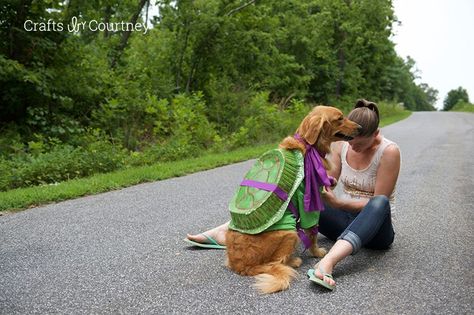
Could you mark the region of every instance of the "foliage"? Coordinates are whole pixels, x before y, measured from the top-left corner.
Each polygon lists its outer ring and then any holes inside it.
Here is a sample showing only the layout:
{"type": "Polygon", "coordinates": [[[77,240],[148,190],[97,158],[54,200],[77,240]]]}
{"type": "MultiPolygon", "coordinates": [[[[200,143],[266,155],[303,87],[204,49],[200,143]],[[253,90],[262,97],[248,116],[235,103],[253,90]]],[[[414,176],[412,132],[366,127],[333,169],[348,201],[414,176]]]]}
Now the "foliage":
{"type": "Polygon", "coordinates": [[[456,89],[450,90],[444,100],[444,106],[443,110],[446,111],[452,110],[455,105],[460,102],[470,103],[469,102],[469,97],[466,89],[462,88],[463,87],[459,87],[456,89]]]}
{"type": "Polygon", "coordinates": [[[76,179],[54,185],[46,185],[16,189],[4,192],[0,191],[0,211],[9,210],[25,209],[33,205],[36,206],[49,203],[107,191],[129,186],[143,182],[155,181],[188,174],[254,158],[266,151],[274,147],[274,143],[271,144],[241,148],[236,151],[213,154],[207,154],[202,157],[161,163],[150,166],[137,167],[104,174],[99,174],[86,178],[76,179]]]}
{"type": "Polygon", "coordinates": [[[125,22],[144,22],[150,0],[30,1],[9,0],[0,6],[0,114],[0,189],[47,183],[135,165],[141,165],[196,156],[208,150],[222,152],[245,145],[275,141],[292,132],[312,104],[330,104],[349,112],[355,99],[362,97],[380,102],[401,103],[409,110],[433,110],[438,92],[425,84],[416,84],[417,72],[414,59],[397,57],[391,38],[392,25],[396,20],[390,0],[371,1],[357,0],[283,0],[279,1],[205,0],[155,1],[159,11],[147,33],[119,31],[94,32],[89,30],[73,33],[66,30],[26,31],[24,21],[62,23],[66,26],[74,16],[82,21],[125,22]]]}
{"type": "Polygon", "coordinates": [[[451,110],[451,111],[466,112],[474,112],[474,104],[468,102],[462,101],[464,100],[459,100],[454,106],[451,110]]]}
{"type": "MultiPolygon", "coordinates": [[[[127,113],[132,107],[122,108],[116,103],[109,104],[100,114],[103,120],[109,123],[111,129],[86,129],[82,135],[73,138],[78,146],[63,143],[60,139],[36,134],[33,140],[24,145],[19,141],[19,135],[12,129],[6,131],[12,135],[11,141],[4,140],[0,145],[6,154],[0,158],[0,190],[4,190],[32,185],[51,184],[71,179],[133,166],[150,165],[158,162],[179,160],[188,157],[198,156],[209,149],[215,152],[225,152],[232,149],[257,143],[267,143],[275,141],[295,130],[299,122],[309,109],[307,104],[293,99],[285,110],[278,109],[277,105],[268,102],[268,93],[261,93],[254,96],[245,112],[246,118],[240,129],[226,137],[219,136],[214,125],[208,121],[205,115],[205,104],[200,93],[189,96],[182,94],[177,96],[170,102],[150,97],[142,112],[127,113]],[[120,145],[103,139],[105,133],[121,129],[117,122],[125,124],[127,115],[139,116],[143,115],[142,125],[149,127],[142,129],[150,132],[152,137],[158,140],[137,151],[129,152],[120,145]]],[[[135,125],[132,120],[128,125],[135,125]]]]}
{"type": "Polygon", "coordinates": [[[263,92],[254,96],[250,102],[243,117],[247,117],[241,127],[231,135],[228,144],[223,148],[231,149],[256,143],[265,143],[277,141],[283,137],[294,132],[302,119],[309,111],[310,107],[302,102],[295,99],[291,101],[288,107],[284,110],[280,110],[277,105],[268,102],[268,92],[263,92]]]}
{"type": "Polygon", "coordinates": [[[0,157],[0,191],[14,188],[45,184],[52,184],[71,179],[89,176],[93,174],[108,172],[124,167],[128,155],[126,151],[115,145],[113,145],[109,142],[98,139],[93,140],[90,136],[91,141],[79,147],[74,147],[67,144],[63,144],[56,140],[52,139],[47,143],[43,140],[28,142],[28,149],[29,153],[24,152],[8,157],[4,156],[0,157]]]}

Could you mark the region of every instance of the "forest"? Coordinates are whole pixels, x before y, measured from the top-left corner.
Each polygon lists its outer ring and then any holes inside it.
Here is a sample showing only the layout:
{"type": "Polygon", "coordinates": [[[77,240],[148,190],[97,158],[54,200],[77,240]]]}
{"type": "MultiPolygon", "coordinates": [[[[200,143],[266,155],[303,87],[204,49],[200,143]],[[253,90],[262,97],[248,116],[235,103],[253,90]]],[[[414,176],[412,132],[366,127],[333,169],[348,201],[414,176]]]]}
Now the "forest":
{"type": "Polygon", "coordinates": [[[438,92],[425,83],[417,84],[416,60],[397,55],[392,38],[394,25],[398,22],[390,0],[179,0],[172,1],[128,0],[121,1],[105,0],[1,0],[0,10],[0,191],[29,186],[54,183],[74,178],[163,161],[173,161],[207,152],[222,152],[241,147],[273,142],[294,131],[302,117],[316,104],[334,105],[347,113],[358,98],[370,99],[381,105],[382,115],[397,111],[434,110],[438,92]]]}

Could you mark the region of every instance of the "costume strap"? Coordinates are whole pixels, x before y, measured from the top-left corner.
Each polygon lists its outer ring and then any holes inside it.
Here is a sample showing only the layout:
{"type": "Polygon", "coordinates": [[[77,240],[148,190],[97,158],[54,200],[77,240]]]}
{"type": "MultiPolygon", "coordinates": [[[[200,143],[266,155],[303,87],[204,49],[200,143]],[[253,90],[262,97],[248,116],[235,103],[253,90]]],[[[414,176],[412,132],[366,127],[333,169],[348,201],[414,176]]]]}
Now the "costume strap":
{"type": "MultiPolygon", "coordinates": [[[[289,208],[295,218],[296,222],[296,225],[297,233],[305,248],[305,250],[311,247],[312,242],[300,225],[300,217],[298,211],[290,201],[291,208],[289,205],[289,208]]],[[[311,229],[310,232],[313,235],[317,235],[318,231],[318,227],[317,225],[311,229]]]]}
{"type": "MultiPolygon", "coordinates": [[[[274,184],[245,179],[239,185],[244,186],[252,187],[260,189],[274,193],[278,197],[283,201],[286,201],[288,198],[288,194],[281,188],[274,184]]],[[[288,207],[295,218],[296,224],[297,233],[300,239],[304,245],[305,249],[308,249],[311,245],[311,239],[306,235],[305,231],[301,228],[299,220],[300,218],[297,208],[294,205],[292,201],[289,201],[288,207]]],[[[317,225],[316,230],[312,229],[311,232],[313,234],[317,234],[317,225]]]]}
{"type": "Polygon", "coordinates": [[[240,186],[247,186],[252,187],[271,192],[273,193],[283,201],[285,201],[288,199],[288,195],[284,190],[277,186],[277,185],[265,182],[261,182],[247,179],[244,179],[240,184],[240,186]]]}

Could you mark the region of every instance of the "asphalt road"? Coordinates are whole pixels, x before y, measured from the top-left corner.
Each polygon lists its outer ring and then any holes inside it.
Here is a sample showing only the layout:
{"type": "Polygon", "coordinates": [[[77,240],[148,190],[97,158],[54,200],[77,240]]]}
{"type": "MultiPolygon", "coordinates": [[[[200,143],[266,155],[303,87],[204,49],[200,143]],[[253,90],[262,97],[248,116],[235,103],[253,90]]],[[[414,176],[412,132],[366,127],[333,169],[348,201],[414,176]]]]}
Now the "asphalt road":
{"type": "MultiPolygon", "coordinates": [[[[474,216],[474,114],[463,113],[420,112],[399,123],[383,128],[383,134],[401,146],[403,163],[397,190],[397,217],[395,243],[390,251],[374,251],[365,249],[341,263],[334,272],[338,288],[333,292],[327,292],[307,280],[305,274],[317,261],[306,253],[302,254],[304,262],[299,271],[299,276],[288,291],[266,296],[259,295],[251,286],[253,279],[236,275],[224,267],[225,251],[192,249],[182,240],[187,232],[198,232],[228,220],[227,204],[237,185],[252,162],[244,162],[179,178],[139,185],[125,189],[32,209],[0,217],[0,314],[62,314],[122,313],[133,314],[245,314],[249,313],[288,314],[472,314],[474,307],[473,238],[474,216]]],[[[321,236],[321,244],[327,247],[333,243],[321,236]]]]}

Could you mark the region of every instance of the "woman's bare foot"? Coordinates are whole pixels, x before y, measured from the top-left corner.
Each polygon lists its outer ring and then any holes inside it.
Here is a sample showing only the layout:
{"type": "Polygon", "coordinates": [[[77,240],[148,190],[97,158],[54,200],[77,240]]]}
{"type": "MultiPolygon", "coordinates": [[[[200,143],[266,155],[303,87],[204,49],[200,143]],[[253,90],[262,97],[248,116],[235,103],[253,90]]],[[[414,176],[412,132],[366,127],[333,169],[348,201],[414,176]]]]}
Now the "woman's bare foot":
{"type": "Polygon", "coordinates": [[[191,234],[187,234],[187,238],[195,242],[202,243],[209,243],[209,240],[202,234],[205,234],[210,237],[214,239],[220,245],[225,245],[225,234],[227,231],[229,222],[226,223],[212,229],[206,231],[202,233],[193,235],[191,234]]]}
{"type": "Polygon", "coordinates": [[[334,281],[332,277],[327,276],[327,274],[331,275],[333,271],[335,264],[329,261],[331,260],[324,257],[314,268],[314,273],[316,277],[322,280],[331,286],[335,286],[336,282],[334,281]]]}
{"type": "Polygon", "coordinates": [[[353,249],[352,245],[347,241],[342,239],[337,241],[323,259],[314,267],[314,273],[316,277],[322,280],[331,286],[333,286],[337,283],[333,280],[331,275],[336,264],[352,253],[353,249]]]}

